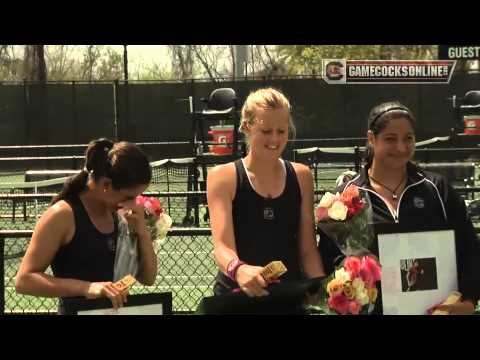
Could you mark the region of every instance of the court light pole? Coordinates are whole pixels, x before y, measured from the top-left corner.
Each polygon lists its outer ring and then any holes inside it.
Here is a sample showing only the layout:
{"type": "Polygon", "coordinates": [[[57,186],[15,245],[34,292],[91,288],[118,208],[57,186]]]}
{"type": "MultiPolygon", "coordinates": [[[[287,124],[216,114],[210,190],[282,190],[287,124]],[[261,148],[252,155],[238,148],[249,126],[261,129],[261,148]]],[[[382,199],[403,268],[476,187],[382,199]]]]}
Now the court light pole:
{"type": "Polygon", "coordinates": [[[238,78],[246,77],[247,75],[246,71],[247,67],[246,68],[247,62],[247,46],[249,45],[235,45],[235,77],[238,78]]]}
{"type": "Polygon", "coordinates": [[[124,49],[123,56],[123,62],[124,74],[124,78],[125,82],[128,82],[128,58],[127,45],[123,45],[124,49]]]}

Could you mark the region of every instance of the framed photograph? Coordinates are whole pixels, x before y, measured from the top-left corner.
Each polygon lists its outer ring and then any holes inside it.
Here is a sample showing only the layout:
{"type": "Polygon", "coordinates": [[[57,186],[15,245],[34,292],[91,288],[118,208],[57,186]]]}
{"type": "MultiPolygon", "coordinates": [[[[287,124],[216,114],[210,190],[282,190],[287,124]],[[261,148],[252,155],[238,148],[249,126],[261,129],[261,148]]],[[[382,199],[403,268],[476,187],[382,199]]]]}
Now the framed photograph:
{"type": "Polygon", "coordinates": [[[450,292],[458,289],[457,267],[455,241],[455,231],[451,228],[444,226],[432,228],[411,228],[394,224],[383,224],[374,227],[378,236],[379,260],[382,267],[381,286],[383,313],[387,315],[418,315],[427,314],[428,308],[446,299],[450,292]]]}
{"type": "Polygon", "coordinates": [[[66,315],[171,315],[172,311],[172,292],[166,292],[164,293],[153,293],[129,295],[127,298],[127,303],[121,308],[117,309],[113,309],[111,301],[106,298],[93,299],[79,298],[67,298],[63,299],[64,306],[66,315]]]}

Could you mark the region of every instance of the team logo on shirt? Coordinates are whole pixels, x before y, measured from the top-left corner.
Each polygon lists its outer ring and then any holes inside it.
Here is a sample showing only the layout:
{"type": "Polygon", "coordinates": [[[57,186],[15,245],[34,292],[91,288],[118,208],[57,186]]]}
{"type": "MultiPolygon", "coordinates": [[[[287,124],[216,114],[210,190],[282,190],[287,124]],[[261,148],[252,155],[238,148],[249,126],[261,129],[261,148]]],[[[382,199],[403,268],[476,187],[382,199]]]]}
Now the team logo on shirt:
{"type": "Polygon", "coordinates": [[[414,207],[419,208],[424,208],[425,206],[424,200],[423,198],[415,197],[413,199],[414,207]]]}
{"type": "Polygon", "coordinates": [[[111,238],[108,238],[107,242],[107,246],[108,250],[114,252],[116,248],[115,243],[115,239],[110,237],[111,238]]]}
{"type": "Polygon", "coordinates": [[[272,207],[264,207],[263,212],[263,216],[265,220],[273,220],[274,218],[274,211],[272,207]]]}

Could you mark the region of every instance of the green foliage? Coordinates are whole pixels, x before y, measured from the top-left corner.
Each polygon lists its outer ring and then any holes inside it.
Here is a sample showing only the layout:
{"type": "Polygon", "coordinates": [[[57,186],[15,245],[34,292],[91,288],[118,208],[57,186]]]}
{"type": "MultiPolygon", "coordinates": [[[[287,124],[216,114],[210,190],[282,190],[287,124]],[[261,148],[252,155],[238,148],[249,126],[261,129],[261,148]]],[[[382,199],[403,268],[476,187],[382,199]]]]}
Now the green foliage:
{"type": "Polygon", "coordinates": [[[100,63],[97,69],[97,80],[102,80],[123,79],[123,58],[122,54],[116,53],[111,47],[107,47],[104,54],[100,60],[100,63]]]}
{"type": "Polygon", "coordinates": [[[158,80],[173,79],[173,73],[165,66],[155,63],[154,64],[148,65],[141,64],[136,70],[130,72],[130,78],[136,80],[158,80]]]}

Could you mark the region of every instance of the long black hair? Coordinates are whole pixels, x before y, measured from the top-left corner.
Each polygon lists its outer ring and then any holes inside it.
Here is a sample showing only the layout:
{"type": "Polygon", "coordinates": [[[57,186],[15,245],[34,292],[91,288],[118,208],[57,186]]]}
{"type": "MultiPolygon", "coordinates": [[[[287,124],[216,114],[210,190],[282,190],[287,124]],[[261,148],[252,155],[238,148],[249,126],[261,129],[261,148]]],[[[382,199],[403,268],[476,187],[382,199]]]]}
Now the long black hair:
{"type": "Polygon", "coordinates": [[[107,138],[101,138],[90,142],[86,150],[85,157],[85,165],[81,172],[67,179],[61,192],[53,198],[51,205],[73,194],[78,194],[86,189],[89,175],[96,183],[101,177],[108,177],[112,182],[112,187],[116,190],[149,183],[152,176],[152,170],[147,157],[142,150],[132,143],[128,142],[119,142],[115,143],[107,138]]]}
{"type": "MultiPolygon", "coordinates": [[[[385,128],[392,119],[400,118],[404,118],[408,119],[412,127],[415,128],[416,122],[414,117],[409,108],[397,101],[391,101],[389,102],[385,102],[373,107],[370,112],[367,120],[368,122],[368,129],[376,136],[385,128]]],[[[374,155],[374,150],[367,138],[365,162],[367,168],[371,167],[374,155]]]]}

